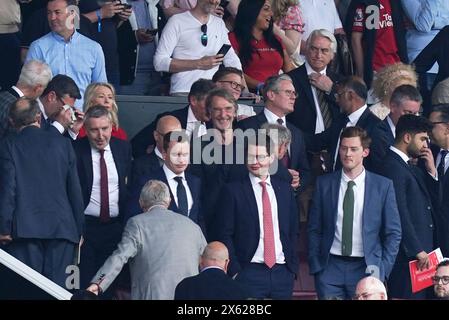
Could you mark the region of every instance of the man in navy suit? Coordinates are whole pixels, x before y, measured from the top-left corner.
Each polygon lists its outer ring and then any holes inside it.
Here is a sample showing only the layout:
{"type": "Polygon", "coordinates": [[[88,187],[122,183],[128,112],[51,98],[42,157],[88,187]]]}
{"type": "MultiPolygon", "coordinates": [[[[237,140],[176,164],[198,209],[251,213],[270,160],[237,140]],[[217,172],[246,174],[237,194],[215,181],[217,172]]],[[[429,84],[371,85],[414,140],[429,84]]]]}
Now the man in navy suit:
{"type": "Polygon", "coordinates": [[[390,114],[374,128],[371,135],[372,141],[370,149],[370,156],[372,165],[372,170],[376,172],[379,170],[390,146],[394,144],[396,126],[399,119],[403,114],[418,114],[422,103],[422,98],[417,88],[410,85],[401,85],[394,90],[390,99],[390,114]]]}
{"type": "Polygon", "coordinates": [[[402,233],[402,240],[396,261],[388,281],[389,294],[390,298],[409,299],[425,299],[427,295],[425,290],[413,294],[411,290],[411,282],[409,270],[409,261],[418,259],[418,268],[421,270],[429,266],[428,253],[435,248],[434,238],[435,228],[434,212],[431,201],[431,194],[437,194],[437,173],[431,151],[428,146],[429,137],[428,133],[432,128],[432,124],[425,118],[413,115],[404,115],[399,120],[396,127],[396,135],[394,145],[390,147],[380,173],[393,181],[401,221],[402,233]],[[418,157],[425,163],[425,170],[408,163],[409,159],[418,157]]]}
{"type": "Polygon", "coordinates": [[[298,254],[296,250],[299,228],[296,202],[290,184],[269,174],[269,169],[275,158],[274,144],[267,135],[259,135],[248,138],[246,161],[249,174],[240,180],[226,184],[222,192],[222,197],[218,206],[213,238],[223,242],[228,248],[230,255],[229,274],[248,288],[250,296],[254,298],[291,299],[293,290],[294,279],[299,267],[298,254]]]}
{"type": "Polygon", "coordinates": [[[123,227],[123,219],[127,196],[127,189],[126,184],[131,162],[131,147],[129,142],[111,137],[112,127],[112,120],[110,112],[104,106],[94,106],[86,112],[84,125],[88,136],[74,142],[74,147],[77,157],[77,165],[83,194],[85,221],[86,219],[84,241],[81,251],[80,269],[81,273],[81,286],[86,286],[114,249],[121,238],[123,227]]]}
{"type": "Polygon", "coordinates": [[[175,292],[175,300],[243,300],[249,297],[244,287],[238,282],[227,276],[227,270],[229,263],[229,254],[225,245],[217,240],[208,244],[201,255],[200,262],[200,274],[182,280],[177,286],[175,292]]]}
{"type": "Polygon", "coordinates": [[[201,182],[199,178],[185,171],[189,165],[190,149],[190,144],[187,135],[183,132],[168,132],[164,137],[162,154],[164,161],[164,165],[158,169],[145,176],[140,177],[134,181],[132,186],[130,186],[130,196],[128,200],[126,220],[142,212],[141,211],[138,201],[141,190],[148,180],[159,180],[165,183],[169,186],[171,198],[172,200],[168,209],[187,216],[196,223],[204,230],[204,222],[200,206],[201,182]]]}
{"type": "Polygon", "coordinates": [[[343,169],[318,178],[309,218],[308,235],[310,272],[315,275],[315,285],[319,299],[328,299],[332,298],[351,299],[354,295],[358,281],[368,274],[372,274],[383,281],[387,278],[393,266],[399,247],[401,236],[400,220],[392,181],[365,170],[363,163],[369,152],[370,139],[367,135],[366,131],[358,127],[350,127],[343,129],[340,138],[339,154],[343,169]]]}
{"type": "Polygon", "coordinates": [[[66,267],[74,263],[75,249],[82,236],[84,220],[81,190],[76,168],[76,158],[69,140],[39,128],[41,116],[37,102],[26,98],[20,98],[10,107],[9,116],[18,131],[17,135],[5,139],[0,149],[0,244],[7,244],[4,248],[10,254],[61,286],[66,287],[66,267]]]}

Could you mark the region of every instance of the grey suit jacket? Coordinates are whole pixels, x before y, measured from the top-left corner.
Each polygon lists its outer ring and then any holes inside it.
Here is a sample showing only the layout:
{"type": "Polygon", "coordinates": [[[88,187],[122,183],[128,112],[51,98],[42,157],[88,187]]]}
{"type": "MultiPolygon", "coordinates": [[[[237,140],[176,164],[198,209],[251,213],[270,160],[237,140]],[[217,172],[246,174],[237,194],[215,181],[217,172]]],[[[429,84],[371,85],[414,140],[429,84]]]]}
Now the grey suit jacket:
{"type": "Polygon", "coordinates": [[[207,244],[200,227],[188,218],[159,206],[153,208],[148,212],[132,217],[127,223],[118,247],[106,261],[94,277],[91,283],[97,283],[103,291],[106,290],[121,270],[124,264],[130,259],[131,286],[131,296],[133,300],[144,300],[174,299],[175,288],[180,281],[187,277],[193,276],[198,274],[199,257],[207,244]]]}

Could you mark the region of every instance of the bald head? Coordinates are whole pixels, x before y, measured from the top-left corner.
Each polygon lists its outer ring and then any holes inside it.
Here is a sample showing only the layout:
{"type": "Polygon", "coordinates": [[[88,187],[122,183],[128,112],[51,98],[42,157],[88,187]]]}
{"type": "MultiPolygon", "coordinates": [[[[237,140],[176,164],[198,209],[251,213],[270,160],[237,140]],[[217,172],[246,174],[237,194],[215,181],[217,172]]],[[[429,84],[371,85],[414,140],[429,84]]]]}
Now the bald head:
{"type": "Polygon", "coordinates": [[[359,281],[357,285],[355,294],[358,300],[387,300],[387,295],[386,290],[384,285],[378,278],[371,276],[363,278],[359,281]]]}
{"type": "Polygon", "coordinates": [[[183,130],[179,121],[176,117],[169,115],[160,118],[157,123],[156,129],[153,134],[155,139],[157,148],[162,152],[163,148],[163,137],[166,133],[174,131],[178,131],[183,130]]]}
{"type": "Polygon", "coordinates": [[[215,241],[208,244],[204,250],[202,255],[200,265],[201,269],[212,266],[219,267],[225,271],[227,271],[227,267],[229,260],[229,255],[227,247],[223,243],[215,241]]]}
{"type": "Polygon", "coordinates": [[[9,112],[9,118],[12,125],[15,129],[20,130],[25,127],[30,125],[34,125],[39,126],[41,114],[39,106],[36,100],[29,99],[24,97],[17,99],[10,107],[9,112]]]}

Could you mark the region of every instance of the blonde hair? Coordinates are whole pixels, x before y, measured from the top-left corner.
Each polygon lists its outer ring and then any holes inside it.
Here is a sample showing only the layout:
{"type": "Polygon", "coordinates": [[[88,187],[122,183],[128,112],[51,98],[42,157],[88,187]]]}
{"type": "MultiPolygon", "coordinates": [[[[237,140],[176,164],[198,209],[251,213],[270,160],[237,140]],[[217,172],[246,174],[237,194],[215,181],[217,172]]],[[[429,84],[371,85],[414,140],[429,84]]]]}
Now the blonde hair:
{"type": "Polygon", "coordinates": [[[97,83],[92,83],[87,86],[84,96],[83,111],[86,112],[90,108],[96,105],[93,101],[96,93],[96,89],[100,87],[105,87],[111,90],[113,97],[112,108],[111,112],[112,120],[112,124],[115,129],[118,129],[119,125],[118,116],[118,107],[115,100],[115,90],[112,84],[108,83],[100,82],[95,82],[97,83]]]}
{"type": "Polygon", "coordinates": [[[299,1],[297,0],[272,0],[271,6],[272,4],[273,17],[273,21],[277,22],[283,17],[287,14],[288,8],[292,6],[299,5],[299,1]]]}
{"type": "Polygon", "coordinates": [[[408,84],[417,87],[418,83],[418,77],[413,66],[399,62],[385,67],[380,70],[377,74],[373,82],[373,91],[377,98],[379,98],[382,102],[386,101],[387,105],[392,93],[397,86],[404,84],[408,84]]]}

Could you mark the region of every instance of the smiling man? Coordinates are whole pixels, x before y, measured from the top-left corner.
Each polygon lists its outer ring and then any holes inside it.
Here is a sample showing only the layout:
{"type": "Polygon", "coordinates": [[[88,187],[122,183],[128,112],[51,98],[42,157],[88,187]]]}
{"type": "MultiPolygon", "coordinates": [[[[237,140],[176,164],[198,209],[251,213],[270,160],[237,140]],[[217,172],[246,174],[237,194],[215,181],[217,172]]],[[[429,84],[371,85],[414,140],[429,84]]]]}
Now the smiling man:
{"type": "Polygon", "coordinates": [[[432,278],[432,279],[434,286],[434,293],[437,299],[444,300],[449,300],[449,260],[447,259],[444,260],[438,264],[435,275],[432,278]]]}
{"type": "Polygon", "coordinates": [[[321,176],[317,180],[317,184],[309,217],[308,235],[310,272],[315,275],[315,285],[319,299],[350,299],[354,296],[357,282],[367,275],[373,275],[383,281],[387,278],[391,271],[398,251],[401,238],[401,225],[393,185],[390,180],[365,170],[363,163],[363,159],[368,156],[370,140],[365,130],[358,127],[348,127],[342,130],[340,137],[339,154],[343,169],[330,174],[321,176]]]}

